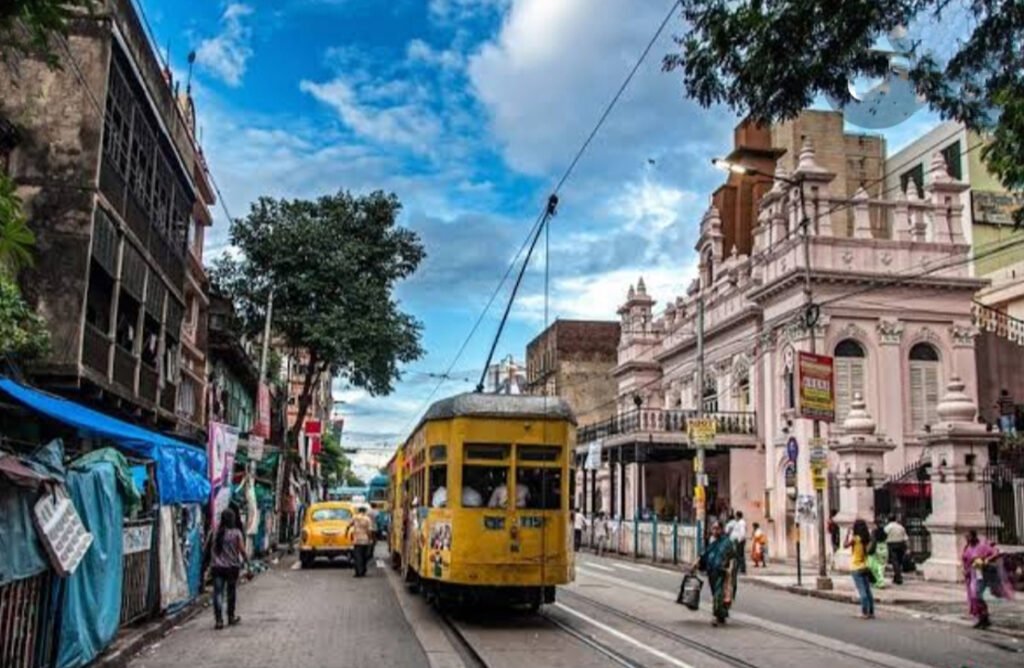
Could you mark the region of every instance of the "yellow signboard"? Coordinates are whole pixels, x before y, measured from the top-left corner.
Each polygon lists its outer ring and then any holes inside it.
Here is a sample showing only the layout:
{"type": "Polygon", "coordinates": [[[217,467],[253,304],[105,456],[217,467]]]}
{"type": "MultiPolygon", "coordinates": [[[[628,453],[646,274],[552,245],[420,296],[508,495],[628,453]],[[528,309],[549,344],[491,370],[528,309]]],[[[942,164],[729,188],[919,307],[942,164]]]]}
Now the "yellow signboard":
{"type": "Polygon", "coordinates": [[[687,430],[688,436],[692,445],[708,447],[714,445],[714,441],[717,431],[717,421],[713,418],[692,418],[687,421],[687,430]]]}
{"type": "Polygon", "coordinates": [[[812,478],[813,488],[817,491],[824,491],[827,487],[827,476],[825,468],[818,470],[812,470],[812,478]]]}

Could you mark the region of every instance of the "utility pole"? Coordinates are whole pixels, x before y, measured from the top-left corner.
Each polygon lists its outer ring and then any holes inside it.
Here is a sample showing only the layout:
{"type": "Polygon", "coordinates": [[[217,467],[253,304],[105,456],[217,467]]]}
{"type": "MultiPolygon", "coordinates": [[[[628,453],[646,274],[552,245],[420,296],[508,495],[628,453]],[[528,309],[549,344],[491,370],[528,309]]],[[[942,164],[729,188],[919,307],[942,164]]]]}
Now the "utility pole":
{"type": "MultiPolygon", "coordinates": [[[[802,218],[804,266],[804,291],[806,304],[805,325],[808,329],[810,354],[816,354],[815,327],[818,319],[817,310],[814,306],[811,280],[810,257],[810,221],[806,211],[804,184],[802,177],[799,181],[799,194],[802,218]]],[[[816,584],[818,590],[831,590],[833,586],[831,579],[828,575],[826,558],[824,493],[822,489],[816,489],[818,564],[818,576],[816,584]]],[[[815,416],[812,425],[812,439],[811,448],[819,447],[821,442],[820,420],[815,416]]]]}
{"type": "MultiPolygon", "coordinates": [[[[707,515],[706,506],[707,505],[705,479],[705,446],[702,438],[698,439],[695,466],[694,466],[696,482],[695,489],[695,498],[698,502],[696,510],[697,546],[697,554],[703,554],[705,524],[707,515]]],[[[699,420],[704,414],[704,394],[705,372],[704,347],[704,303],[703,292],[704,286],[701,286],[697,299],[696,353],[697,357],[697,402],[696,415],[699,420]]]]}
{"type": "Polygon", "coordinates": [[[274,291],[272,287],[268,296],[266,317],[265,318],[259,373],[259,381],[263,383],[266,379],[269,351],[269,343],[271,332],[271,326],[273,306],[274,291]]]}

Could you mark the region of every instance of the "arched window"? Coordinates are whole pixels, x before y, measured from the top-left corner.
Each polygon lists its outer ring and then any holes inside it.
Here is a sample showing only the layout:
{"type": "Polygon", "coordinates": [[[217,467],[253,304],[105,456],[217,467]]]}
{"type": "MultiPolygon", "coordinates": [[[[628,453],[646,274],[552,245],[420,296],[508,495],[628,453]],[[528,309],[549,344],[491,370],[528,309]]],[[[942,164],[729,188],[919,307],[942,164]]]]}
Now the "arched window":
{"type": "Polygon", "coordinates": [[[909,355],[910,385],[910,402],[911,426],[916,431],[929,424],[935,424],[938,420],[936,409],[939,399],[939,356],[933,345],[926,343],[918,343],[911,348],[909,355]]]}
{"type": "Polygon", "coordinates": [[[852,339],[845,339],[837,344],[834,351],[835,377],[835,395],[836,423],[842,425],[850,410],[852,400],[855,394],[859,393],[864,397],[866,368],[865,359],[866,355],[862,346],[856,341],[852,339]]]}

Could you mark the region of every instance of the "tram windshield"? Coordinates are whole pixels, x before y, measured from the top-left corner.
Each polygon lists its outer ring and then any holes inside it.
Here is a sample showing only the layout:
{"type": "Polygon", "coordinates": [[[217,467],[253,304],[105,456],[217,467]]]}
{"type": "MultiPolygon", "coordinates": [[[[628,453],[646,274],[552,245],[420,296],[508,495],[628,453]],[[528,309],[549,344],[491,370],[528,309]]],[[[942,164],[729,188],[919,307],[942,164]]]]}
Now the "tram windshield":
{"type": "Polygon", "coordinates": [[[561,492],[562,472],[559,468],[519,466],[516,473],[516,487],[517,507],[526,509],[545,510],[556,510],[561,508],[561,492]]]}

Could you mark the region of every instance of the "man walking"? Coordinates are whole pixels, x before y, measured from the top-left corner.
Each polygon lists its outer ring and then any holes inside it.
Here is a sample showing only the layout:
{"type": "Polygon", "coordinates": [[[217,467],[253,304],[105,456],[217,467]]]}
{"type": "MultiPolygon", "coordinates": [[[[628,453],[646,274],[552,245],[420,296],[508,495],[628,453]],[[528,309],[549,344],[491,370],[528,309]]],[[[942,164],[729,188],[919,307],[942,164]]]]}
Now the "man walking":
{"type": "Polygon", "coordinates": [[[897,520],[896,515],[890,515],[888,524],[884,527],[889,558],[893,568],[893,583],[900,586],[903,582],[903,565],[907,550],[908,535],[906,529],[897,520]]]}
{"type": "Polygon", "coordinates": [[[835,559],[840,547],[840,528],[835,519],[839,511],[832,508],[827,525],[827,532],[829,536],[831,549],[830,569],[835,569],[835,559]]]}
{"type": "Polygon", "coordinates": [[[999,412],[999,427],[1004,436],[1012,438],[1016,438],[1016,408],[1014,402],[1007,389],[1002,389],[996,403],[997,408],[999,412]]]}
{"type": "Polygon", "coordinates": [[[574,515],[574,551],[579,553],[582,542],[582,534],[586,524],[586,520],[582,512],[578,509],[576,509],[574,515]]]}
{"type": "Polygon", "coordinates": [[[746,574],[745,546],[747,535],[747,528],[742,511],[737,511],[735,514],[730,537],[736,545],[737,572],[742,574],[746,574]]]}
{"type": "Polygon", "coordinates": [[[373,524],[367,515],[365,506],[359,506],[357,513],[348,527],[347,533],[353,541],[353,552],[355,577],[364,577],[367,569],[367,562],[371,556],[373,545],[373,524]]]}

